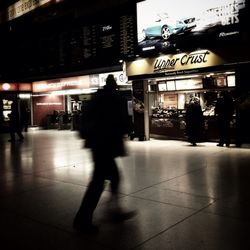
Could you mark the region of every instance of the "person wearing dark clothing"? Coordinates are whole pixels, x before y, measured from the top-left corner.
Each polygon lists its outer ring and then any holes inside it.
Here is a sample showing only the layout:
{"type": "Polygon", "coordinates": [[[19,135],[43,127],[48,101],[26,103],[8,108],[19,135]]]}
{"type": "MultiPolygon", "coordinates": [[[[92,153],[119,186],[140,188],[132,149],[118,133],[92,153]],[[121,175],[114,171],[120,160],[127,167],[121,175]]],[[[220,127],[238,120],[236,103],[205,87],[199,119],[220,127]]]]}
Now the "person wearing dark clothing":
{"type": "Polygon", "coordinates": [[[82,137],[85,138],[85,147],[91,149],[94,163],[94,168],[92,177],[79,209],[74,219],[73,226],[76,230],[83,231],[95,231],[96,227],[92,223],[93,214],[104,188],[105,181],[109,180],[111,184],[111,191],[113,196],[116,197],[119,191],[120,177],[115,159],[117,157],[126,155],[123,138],[129,131],[128,116],[126,103],[125,103],[116,90],[117,86],[113,75],[108,75],[104,88],[99,90],[94,98],[90,103],[85,111],[85,115],[81,124],[84,128],[82,133],[82,137]]]}
{"type": "Polygon", "coordinates": [[[20,103],[20,115],[21,115],[20,119],[22,131],[27,132],[28,132],[29,116],[29,110],[26,103],[20,103]]]}
{"type": "Polygon", "coordinates": [[[249,119],[250,115],[250,93],[249,91],[245,91],[244,93],[239,96],[236,100],[235,108],[236,112],[236,146],[239,147],[243,144],[245,143],[249,143],[250,141],[250,133],[249,131],[250,123],[249,119]]]}
{"type": "Polygon", "coordinates": [[[198,145],[196,143],[201,140],[202,135],[204,128],[204,122],[203,113],[201,107],[199,103],[199,99],[197,98],[192,98],[187,108],[186,113],[186,132],[188,137],[188,141],[194,146],[198,145]]]}
{"type": "Polygon", "coordinates": [[[19,104],[17,100],[14,100],[12,104],[11,105],[11,112],[9,116],[10,122],[9,120],[10,128],[10,137],[11,137],[9,141],[11,142],[15,142],[15,132],[19,137],[19,141],[23,141],[24,137],[22,134],[22,130],[21,121],[19,104]]]}
{"type": "Polygon", "coordinates": [[[230,145],[230,122],[231,122],[234,110],[234,105],[233,100],[229,92],[223,92],[219,98],[217,100],[215,110],[215,114],[217,117],[218,128],[219,136],[219,144],[216,145],[218,146],[224,146],[224,143],[228,148],[230,145]]]}

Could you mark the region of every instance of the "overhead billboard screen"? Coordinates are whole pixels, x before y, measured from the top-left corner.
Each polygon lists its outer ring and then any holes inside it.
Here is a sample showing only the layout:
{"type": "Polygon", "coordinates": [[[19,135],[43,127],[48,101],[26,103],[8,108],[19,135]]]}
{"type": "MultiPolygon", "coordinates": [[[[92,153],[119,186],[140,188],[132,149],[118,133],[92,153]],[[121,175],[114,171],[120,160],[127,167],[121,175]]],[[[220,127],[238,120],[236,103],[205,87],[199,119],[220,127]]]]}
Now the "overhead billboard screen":
{"type": "Polygon", "coordinates": [[[187,1],[179,0],[147,0],[137,3],[137,33],[138,44],[141,52],[145,52],[153,50],[162,51],[191,46],[192,44],[186,42],[194,42],[200,45],[205,44],[210,44],[224,39],[228,39],[239,35],[242,15],[246,7],[245,0],[212,0],[208,1],[192,0],[187,1]]]}

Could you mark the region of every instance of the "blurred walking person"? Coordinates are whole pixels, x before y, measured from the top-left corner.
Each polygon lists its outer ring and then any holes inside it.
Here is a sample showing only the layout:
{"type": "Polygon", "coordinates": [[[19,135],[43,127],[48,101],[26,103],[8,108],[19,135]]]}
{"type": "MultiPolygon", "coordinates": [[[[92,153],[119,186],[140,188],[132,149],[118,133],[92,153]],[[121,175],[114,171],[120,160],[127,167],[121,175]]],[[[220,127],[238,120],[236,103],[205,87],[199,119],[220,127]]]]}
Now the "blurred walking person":
{"type": "MultiPolygon", "coordinates": [[[[85,138],[85,147],[90,148],[91,149],[94,163],[94,168],[92,177],[82,201],[81,205],[74,219],[73,226],[76,230],[86,232],[95,232],[98,228],[92,223],[94,211],[104,189],[105,180],[110,180],[112,196],[116,199],[118,194],[120,185],[120,176],[115,159],[117,157],[126,155],[123,138],[125,134],[129,134],[129,130],[127,106],[125,102],[117,92],[117,85],[113,75],[108,75],[104,88],[99,90],[94,98],[90,103],[88,107],[85,111],[82,127],[82,137],[85,138]]],[[[120,211],[120,216],[125,218],[130,216],[130,214],[120,211]]]]}

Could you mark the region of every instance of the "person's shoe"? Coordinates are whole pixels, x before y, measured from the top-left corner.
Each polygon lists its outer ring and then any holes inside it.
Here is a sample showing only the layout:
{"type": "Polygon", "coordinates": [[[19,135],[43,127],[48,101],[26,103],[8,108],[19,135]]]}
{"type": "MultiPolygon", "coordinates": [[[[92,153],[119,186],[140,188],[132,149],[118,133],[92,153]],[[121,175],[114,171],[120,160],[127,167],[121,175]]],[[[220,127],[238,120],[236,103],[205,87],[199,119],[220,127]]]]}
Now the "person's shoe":
{"type": "Polygon", "coordinates": [[[75,223],[74,221],[73,226],[73,228],[77,231],[81,233],[92,234],[97,233],[99,231],[99,227],[95,225],[91,224],[87,223],[89,224],[81,223],[75,223]]]}
{"type": "Polygon", "coordinates": [[[223,144],[219,143],[220,144],[216,144],[218,145],[216,146],[223,147],[223,144]]]}
{"type": "Polygon", "coordinates": [[[20,137],[18,141],[22,142],[24,139],[24,137],[21,137],[21,139],[20,137]]]}
{"type": "Polygon", "coordinates": [[[126,212],[122,211],[113,211],[111,214],[112,220],[116,222],[120,222],[131,219],[133,217],[137,214],[136,213],[135,211],[130,211],[126,212]]]}
{"type": "Polygon", "coordinates": [[[197,144],[196,143],[192,143],[192,146],[197,146],[197,144]]]}
{"type": "Polygon", "coordinates": [[[226,144],[226,147],[230,147],[230,144],[226,144]]]}

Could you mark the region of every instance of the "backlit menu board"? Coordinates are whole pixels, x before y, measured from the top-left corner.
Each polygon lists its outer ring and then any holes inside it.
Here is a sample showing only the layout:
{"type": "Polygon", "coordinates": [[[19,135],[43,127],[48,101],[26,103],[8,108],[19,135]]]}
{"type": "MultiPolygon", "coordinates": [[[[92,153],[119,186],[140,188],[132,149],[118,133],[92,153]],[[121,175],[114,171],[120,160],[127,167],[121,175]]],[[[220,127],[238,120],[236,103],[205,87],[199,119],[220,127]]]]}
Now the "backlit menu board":
{"type": "Polygon", "coordinates": [[[124,58],[128,58],[136,56],[135,55],[135,37],[136,33],[135,26],[136,25],[135,16],[129,15],[131,16],[127,16],[125,15],[120,17],[120,53],[124,58]]]}
{"type": "Polygon", "coordinates": [[[122,15],[112,19],[104,18],[105,21],[98,24],[83,25],[82,30],[82,51],[83,59],[92,59],[97,58],[101,60],[121,59],[125,59],[130,58],[135,56],[135,47],[137,42],[136,35],[136,21],[134,15],[122,15]]]}
{"type": "Polygon", "coordinates": [[[123,60],[133,58],[135,57],[135,49],[137,45],[136,30],[136,17],[134,12],[132,13],[118,13],[114,15],[105,16],[98,19],[93,17],[89,20],[84,20],[72,28],[59,34],[59,63],[61,67],[86,69],[99,66],[104,67],[113,64],[118,64],[119,60],[123,60]]]}
{"type": "Polygon", "coordinates": [[[88,59],[92,57],[96,57],[97,50],[96,45],[97,47],[96,31],[96,27],[95,25],[91,25],[89,26],[84,26],[82,29],[83,35],[82,39],[83,47],[83,57],[84,59],[88,59]]]}
{"type": "Polygon", "coordinates": [[[136,5],[133,3],[120,8],[114,9],[88,16],[83,15],[69,23],[66,19],[61,22],[50,24],[49,21],[38,27],[33,26],[28,29],[21,30],[23,35],[21,40],[18,32],[12,32],[13,39],[6,39],[6,43],[10,45],[6,54],[6,58],[1,59],[5,62],[5,66],[4,74],[10,74],[5,77],[16,80],[28,77],[29,80],[34,78],[39,79],[40,76],[53,77],[53,74],[61,74],[79,71],[116,66],[120,67],[119,61],[135,57],[135,51],[137,46],[136,5]],[[15,58],[14,63],[10,58],[15,58]]]}

